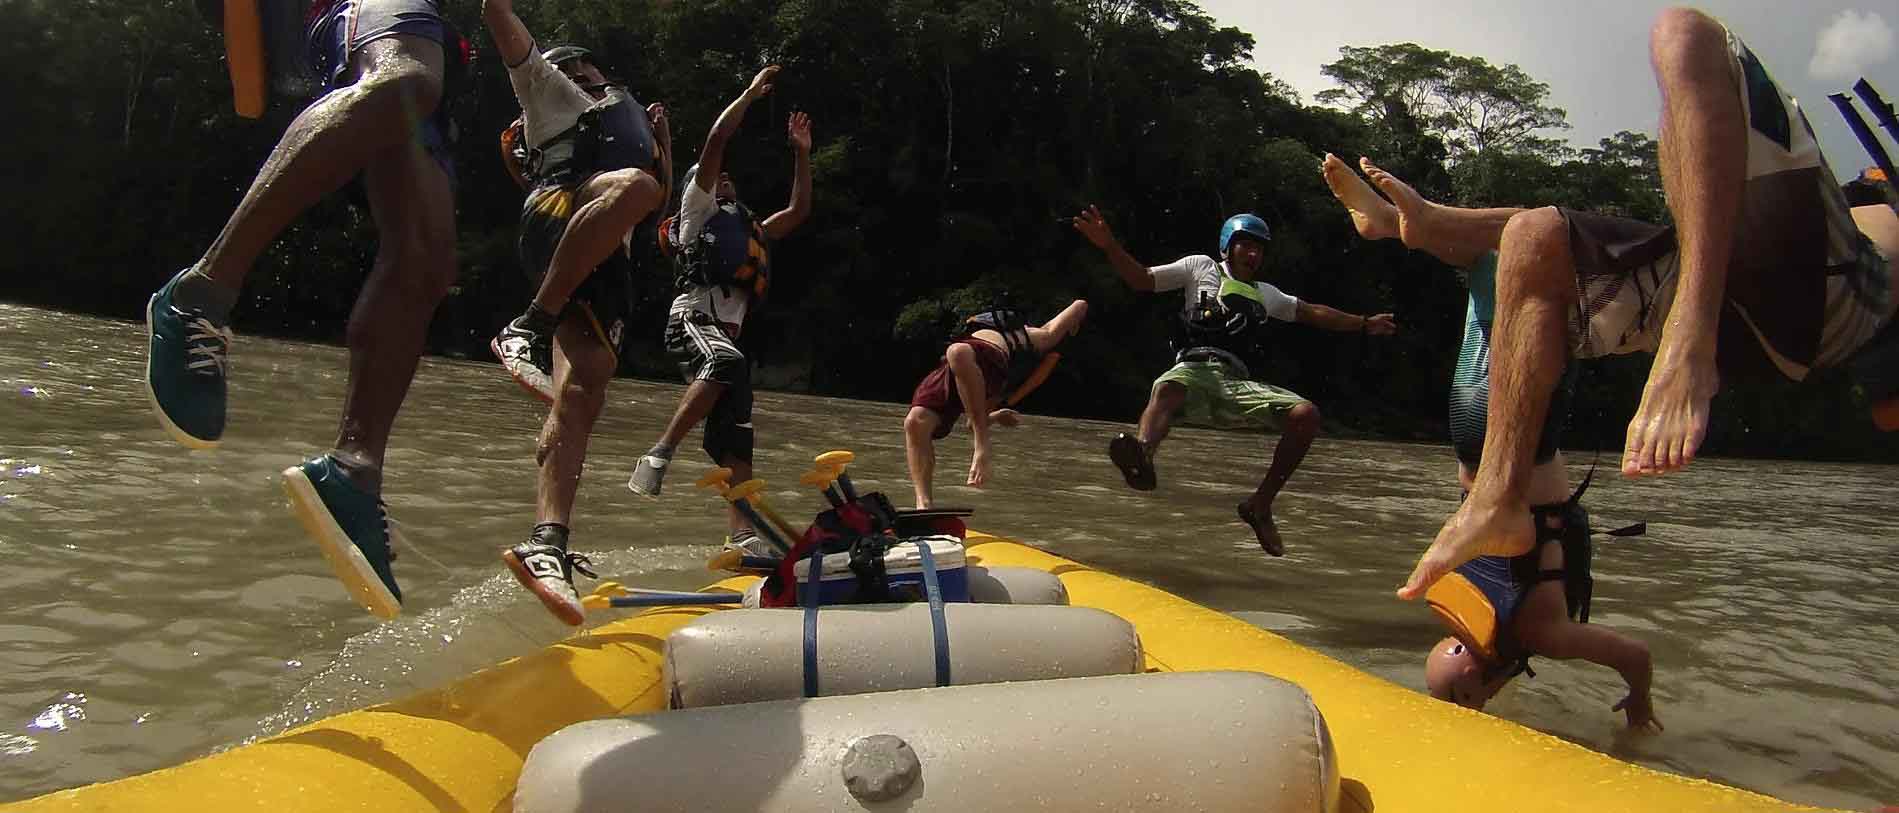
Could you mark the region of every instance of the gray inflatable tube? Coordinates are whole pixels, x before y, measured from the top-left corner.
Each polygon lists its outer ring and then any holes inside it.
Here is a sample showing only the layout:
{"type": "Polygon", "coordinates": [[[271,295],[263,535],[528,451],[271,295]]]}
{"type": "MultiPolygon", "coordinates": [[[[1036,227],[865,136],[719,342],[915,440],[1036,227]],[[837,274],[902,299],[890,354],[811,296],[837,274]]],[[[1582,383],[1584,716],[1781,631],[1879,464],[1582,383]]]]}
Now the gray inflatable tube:
{"type": "MultiPolygon", "coordinates": [[[[1134,673],[1144,668],[1139,638],[1128,621],[1098,609],[1064,606],[1023,606],[957,603],[944,606],[951,682],[956,685],[1134,673]]],[[[663,676],[674,709],[797,698],[804,695],[804,610],[784,608],[732,610],[710,613],[675,631],[668,637],[663,676]]],[[[818,612],[817,650],[819,695],[836,695],[927,687],[937,685],[934,633],[927,604],[828,606],[818,612]]]]}
{"type": "Polygon", "coordinates": [[[522,813],[617,810],[666,811],[902,811],[912,813],[1029,810],[1336,811],[1340,794],[1335,752],[1323,720],[1307,694],[1292,683],[1249,671],[1127,675],[924,689],[681,710],[579,723],[560,730],[532,748],[517,784],[514,809],[522,813]]]}

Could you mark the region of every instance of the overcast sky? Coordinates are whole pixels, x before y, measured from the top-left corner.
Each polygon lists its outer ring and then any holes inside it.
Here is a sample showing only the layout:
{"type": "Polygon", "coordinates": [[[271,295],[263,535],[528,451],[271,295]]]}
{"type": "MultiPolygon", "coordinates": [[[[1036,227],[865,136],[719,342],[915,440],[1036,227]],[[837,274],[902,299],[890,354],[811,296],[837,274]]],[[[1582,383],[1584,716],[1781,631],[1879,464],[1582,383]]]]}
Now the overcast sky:
{"type": "MultiPolygon", "coordinates": [[[[1252,33],[1256,66],[1293,85],[1311,102],[1313,95],[1334,85],[1319,73],[1319,65],[1336,60],[1342,45],[1370,46],[1407,41],[1504,64],[1517,64],[1534,78],[1550,85],[1553,102],[1567,111],[1572,128],[1563,135],[1578,146],[1594,146],[1598,140],[1623,129],[1657,133],[1659,98],[1647,57],[1648,30],[1659,10],[1675,4],[1650,0],[1432,0],[1326,0],[1316,3],[1292,3],[1281,0],[1196,0],[1217,21],[1252,33]]],[[[1819,135],[1830,166],[1848,179],[1871,162],[1825,95],[1845,91],[1863,75],[1890,101],[1899,101],[1899,5],[1887,0],[1707,0],[1698,6],[1726,22],[1760,58],[1778,83],[1798,98],[1819,135]]],[[[1899,151],[1889,138],[1888,151],[1899,151]]]]}

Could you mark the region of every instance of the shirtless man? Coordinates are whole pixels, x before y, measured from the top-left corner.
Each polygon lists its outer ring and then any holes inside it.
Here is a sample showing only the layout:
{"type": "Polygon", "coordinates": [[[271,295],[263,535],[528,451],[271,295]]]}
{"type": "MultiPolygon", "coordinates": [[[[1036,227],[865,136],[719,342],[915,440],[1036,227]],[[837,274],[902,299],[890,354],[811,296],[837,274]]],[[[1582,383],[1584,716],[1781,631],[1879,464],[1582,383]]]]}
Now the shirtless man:
{"type": "Polygon", "coordinates": [[[981,489],[987,482],[991,466],[990,423],[1011,427],[1017,425],[1018,415],[1010,407],[1037,385],[1046,373],[1042,362],[1061,341],[1078,331],[1087,309],[1087,302],[1077,299],[1050,321],[1040,326],[1013,324],[1014,312],[999,310],[979,314],[964,324],[970,329],[949,344],[940,364],[917,385],[904,425],[907,459],[918,509],[933,507],[931,484],[935,460],[935,441],[947,437],[959,416],[967,411],[974,448],[966,485],[981,489]],[[967,409],[967,404],[977,404],[981,408],[967,409]]]}
{"type": "MultiPolygon", "coordinates": [[[[1570,493],[1559,443],[1574,379],[1566,375],[1557,386],[1535,450],[1529,497],[1537,523],[1535,548],[1520,557],[1482,556],[1461,565],[1428,592],[1427,601],[1454,634],[1436,643],[1426,661],[1426,682],[1432,696],[1478,710],[1516,675],[1528,672],[1530,656],[1583,660],[1614,668],[1629,686],[1628,695],[1613,708],[1624,711],[1632,728],[1661,727],[1651,701],[1652,659],[1645,643],[1602,625],[1586,623],[1593,589],[1591,535],[1587,514],[1580,505],[1581,490],[1570,493]]],[[[1376,193],[1336,156],[1327,154],[1321,166],[1327,185],[1351,213],[1359,234],[1369,240],[1402,239],[1406,246],[1465,270],[1470,294],[1465,334],[1450,392],[1450,425],[1463,489],[1472,487],[1484,442],[1490,381],[1490,342],[1496,290],[1496,248],[1505,220],[1486,210],[1440,207],[1438,218],[1400,222],[1399,210],[1376,193]]],[[[1363,158],[1360,167],[1396,200],[1422,201],[1413,188],[1363,158]]]]}
{"type": "MultiPolygon", "coordinates": [[[[1719,22],[1695,10],[1664,11],[1652,32],[1651,55],[1663,99],[1661,166],[1674,228],[1555,208],[1483,210],[1501,221],[1493,383],[1482,459],[1468,499],[1443,527],[1397,595],[1415,600],[1450,570],[1481,555],[1520,556],[1534,547],[1529,495],[1535,437],[1568,359],[1648,350],[1656,357],[1640,404],[1629,426],[1621,468],[1628,477],[1675,472],[1692,461],[1706,432],[1709,403],[1723,376],[1772,371],[1799,381],[1813,368],[1847,364],[1863,382],[1891,379],[1890,368],[1899,364],[1899,330],[1891,330],[1899,219],[1889,207],[1848,207],[1799,107],[1775,85],[1755,56],[1719,22]]],[[[1399,232],[1443,216],[1444,207],[1398,194],[1399,232]]],[[[1869,391],[1877,404],[1895,394],[1869,391]]]]}

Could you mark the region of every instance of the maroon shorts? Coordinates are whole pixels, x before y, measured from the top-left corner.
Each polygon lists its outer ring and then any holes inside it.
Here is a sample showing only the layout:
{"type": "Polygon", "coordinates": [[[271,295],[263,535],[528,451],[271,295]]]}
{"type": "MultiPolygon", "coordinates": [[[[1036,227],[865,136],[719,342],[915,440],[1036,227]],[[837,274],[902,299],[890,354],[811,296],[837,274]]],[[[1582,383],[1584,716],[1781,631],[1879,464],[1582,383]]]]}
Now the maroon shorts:
{"type": "MultiPolygon", "coordinates": [[[[940,422],[932,434],[934,438],[940,439],[947,436],[964,410],[955,379],[947,362],[947,349],[944,360],[919,383],[912,396],[911,405],[931,410],[939,416],[940,422]]],[[[952,347],[957,344],[967,344],[975,350],[977,365],[982,373],[985,397],[993,398],[1001,392],[1007,381],[1008,355],[1005,350],[988,342],[968,337],[951,343],[952,347]]]]}

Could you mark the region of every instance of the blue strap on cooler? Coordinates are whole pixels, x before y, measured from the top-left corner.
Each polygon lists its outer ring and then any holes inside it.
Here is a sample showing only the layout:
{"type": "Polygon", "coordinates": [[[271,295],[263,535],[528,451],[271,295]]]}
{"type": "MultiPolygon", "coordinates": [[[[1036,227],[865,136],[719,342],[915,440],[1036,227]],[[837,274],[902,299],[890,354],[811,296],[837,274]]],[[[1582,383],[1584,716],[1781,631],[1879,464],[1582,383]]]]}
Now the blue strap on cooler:
{"type": "Polygon", "coordinates": [[[805,697],[817,697],[819,690],[819,670],[817,656],[818,614],[823,554],[821,545],[816,545],[807,559],[808,568],[807,589],[804,597],[803,634],[803,685],[805,697]]]}
{"type": "Polygon", "coordinates": [[[951,670],[943,599],[930,543],[927,538],[912,540],[919,550],[925,591],[932,622],[936,666],[936,686],[951,686],[951,670]]]}

